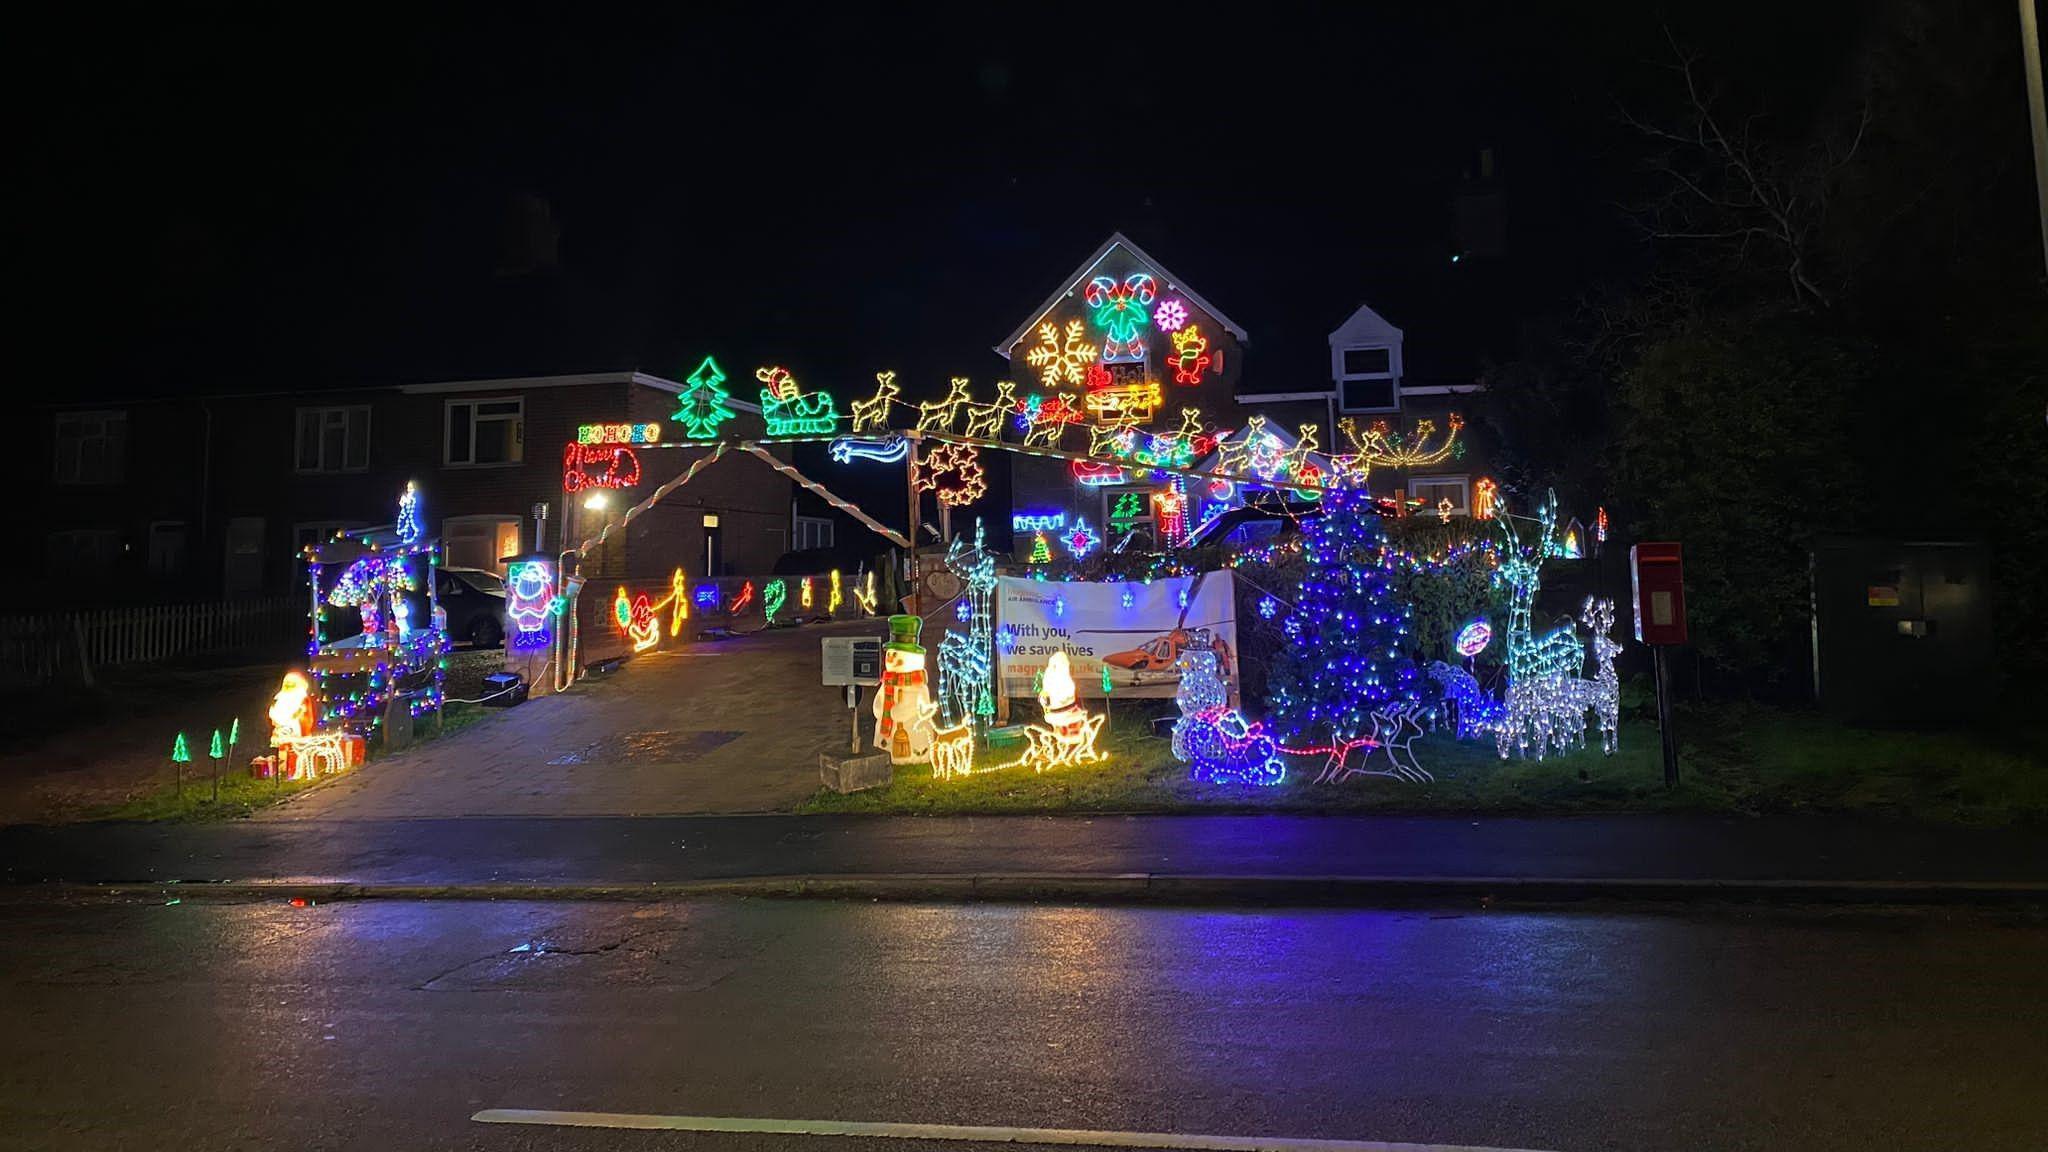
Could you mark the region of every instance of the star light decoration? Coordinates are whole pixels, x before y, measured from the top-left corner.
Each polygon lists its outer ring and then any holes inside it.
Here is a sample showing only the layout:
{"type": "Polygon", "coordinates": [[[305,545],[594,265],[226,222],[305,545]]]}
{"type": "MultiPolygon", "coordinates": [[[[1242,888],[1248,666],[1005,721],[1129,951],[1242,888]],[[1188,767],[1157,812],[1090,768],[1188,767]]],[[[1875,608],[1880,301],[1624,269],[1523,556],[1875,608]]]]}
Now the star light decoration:
{"type": "Polygon", "coordinates": [[[714,358],[707,356],[699,366],[687,379],[689,387],[677,395],[678,407],[671,419],[683,425],[685,438],[704,440],[717,438],[719,425],[733,418],[735,414],[728,404],[729,392],[721,386],[727,377],[714,358]]]}
{"type": "Polygon", "coordinates": [[[1062,541],[1073,558],[1083,559],[1101,543],[1101,537],[1088,526],[1085,517],[1077,517],[1075,523],[1063,536],[1062,541]]]}
{"type": "Polygon", "coordinates": [[[1098,348],[1086,337],[1084,323],[1077,319],[1068,321],[1062,330],[1047,322],[1040,325],[1038,332],[1040,343],[1025,354],[1026,363],[1039,371],[1041,381],[1046,388],[1083,384],[1089,367],[1098,357],[1098,348]]]}
{"type": "Polygon", "coordinates": [[[1474,493],[1473,515],[1476,519],[1494,519],[1499,498],[1499,489],[1497,483],[1490,478],[1482,477],[1475,482],[1474,493]]]}
{"type": "Polygon", "coordinates": [[[937,500],[948,506],[959,507],[975,501],[987,491],[986,474],[978,459],[979,451],[970,445],[942,442],[926,450],[916,465],[916,486],[918,491],[935,491],[937,500]],[[942,486],[940,481],[943,476],[952,476],[952,484],[942,486]]]}

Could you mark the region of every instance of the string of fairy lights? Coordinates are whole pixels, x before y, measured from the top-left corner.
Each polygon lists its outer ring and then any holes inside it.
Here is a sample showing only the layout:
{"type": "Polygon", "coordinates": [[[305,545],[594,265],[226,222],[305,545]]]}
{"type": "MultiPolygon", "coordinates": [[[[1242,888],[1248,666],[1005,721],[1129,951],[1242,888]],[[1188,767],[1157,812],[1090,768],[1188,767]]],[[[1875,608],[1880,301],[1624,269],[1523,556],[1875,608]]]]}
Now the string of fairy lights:
{"type": "MultiPolygon", "coordinates": [[[[1423,726],[1446,716],[1461,736],[1493,735],[1502,752],[1539,756],[1582,742],[1589,710],[1609,752],[1614,749],[1613,604],[1589,599],[1580,614],[1590,640],[1568,626],[1538,633],[1530,611],[1545,559],[1577,555],[1578,540],[1558,528],[1555,496],[1527,516],[1513,515],[1491,479],[1477,479],[1470,513],[1498,533],[1400,546],[1380,526],[1388,513],[1452,520],[1450,500],[1374,499],[1365,483],[1375,468],[1426,468],[1463,453],[1463,418],[1421,419],[1405,430],[1341,419],[1327,451],[1314,423],[1284,435],[1259,415],[1232,429],[1214,426],[1192,405],[1168,414],[1168,389],[1117,366],[1144,365],[1146,323],[1170,335],[1172,385],[1190,385],[1221,371],[1224,354],[1183,300],[1162,297],[1149,275],[1091,280],[1083,294],[1101,342],[1078,320],[1042,323],[1023,361],[1037,373],[1037,391],[1001,380],[985,400],[957,376],[939,399],[906,400],[892,371],[843,413],[831,392],[807,389],[783,366],[755,369],[764,435],[738,438],[727,372],[706,356],[676,395],[673,439],[658,420],[583,425],[563,452],[563,492],[639,488],[643,450],[697,449],[703,454],[556,558],[525,557],[507,566],[507,651],[538,654],[560,690],[581,672],[577,600],[586,581],[571,568],[736,448],[909,553],[916,577],[921,493],[930,493],[944,516],[987,495],[986,451],[1062,462],[1079,488],[1126,485],[1093,524],[1087,512],[1019,512],[1012,527],[1032,533],[1027,568],[1045,582],[1056,542],[1070,562],[1115,565],[1121,583],[1202,577],[1205,564],[1236,571],[1287,641],[1271,674],[1265,720],[1230,705],[1220,654],[1202,642],[1170,653],[1178,681],[1174,752],[1204,784],[1268,786],[1285,780],[1290,759],[1321,758],[1326,782],[1366,773],[1427,781],[1410,747],[1423,726]],[[1412,616],[1394,592],[1396,574],[1430,576],[1477,562],[1510,593],[1501,629],[1507,687],[1498,700],[1472,675],[1468,664],[1491,647],[1493,626],[1473,620],[1459,632],[1457,649],[1468,665],[1419,667],[1406,656],[1412,616]],[[823,443],[832,462],[904,466],[910,517],[902,532],[805,474],[775,448],[823,443]],[[1185,547],[1259,491],[1258,512],[1281,516],[1293,537],[1209,557],[1185,547]],[[1251,567],[1300,573],[1296,589],[1264,586],[1251,567]],[[1129,553],[1142,524],[1170,547],[1129,553]],[[1538,526],[1534,543],[1521,539],[1517,522],[1538,526]]],[[[360,534],[345,548],[309,548],[309,672],[279,691],[272,745],[313,772],[349,762],[348,738],[376,731],[400,704],[413,717],[441,709],[448,643],[435,598],[439,545],[425,539],[417,488],[407,486],[390,539],[360,534]],[[351,648],[326,636],[328,608],[355,610],[364,640],[351,648]],[[425,590],[430,619],[412,620],[407,596],[425,590]]],[[[1094,761],[1106,715],[1081,706],[1064,649],[1032,678],[1044,721],[1022,728],[1023,755],[982,764],[992,724],[996,654],[1014,630],[994,627],[995,568],[977,519],[971,548],[944,530],[941,563],[963,581],[958,623],[940,639],[935,693],[923,685],[923,650],[895,616],[875,741],[947,778],[1020,765],[1041,772],[1094,761]]],[[[663,588],[615,586],[608,616],[630,651],[644,652],[681,635],[693,612],[729,620],[754,612],[767,628],[798,619],[881,612],[875,572],[739,580],[688,578],[678,566],[663,588]]],[[[1106,662],[1099,671],[1105,700],[1113,685],[1106,662]]],[[[1053,616],[1065,616],[1068,596],[1052,597],[1053,616]]],[[[1604,541],[1605,509],[1593,523],[1604,541]]]]}

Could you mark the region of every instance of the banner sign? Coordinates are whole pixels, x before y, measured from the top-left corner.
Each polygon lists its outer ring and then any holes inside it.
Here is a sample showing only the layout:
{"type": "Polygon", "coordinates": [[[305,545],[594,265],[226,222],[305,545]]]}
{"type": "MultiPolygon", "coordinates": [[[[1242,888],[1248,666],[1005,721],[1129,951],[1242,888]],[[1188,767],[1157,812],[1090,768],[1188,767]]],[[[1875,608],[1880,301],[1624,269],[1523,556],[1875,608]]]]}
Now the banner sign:
{"type": "Polygon", "coordinates": [[[1001,694],[1014,698],[1031,698],[1035,680],[1055,651],[1065,651],[1082,698],[1103,698],[1103,668],[1107,666],[1114,697],[1174,697],[1180,676],[1174,661],[1187,648],[1215,648],[1234,699],[1237,676],[1235,604],[1232,574],[1226,570],[1185,577],[1113,583],[1044,581],[1009,576],[998,579],[995,642],[1001,694]]]}

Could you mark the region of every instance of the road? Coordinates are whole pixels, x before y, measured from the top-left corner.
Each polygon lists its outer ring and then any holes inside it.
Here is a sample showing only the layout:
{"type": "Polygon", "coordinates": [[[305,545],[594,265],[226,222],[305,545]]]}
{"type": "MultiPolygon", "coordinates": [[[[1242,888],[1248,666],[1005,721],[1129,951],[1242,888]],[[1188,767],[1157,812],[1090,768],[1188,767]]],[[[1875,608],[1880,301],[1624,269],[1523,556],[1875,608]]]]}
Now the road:
{"type": "Polygon", "coordinates": [[[1532,1149],[2037,1149],[2047,1145],[2048,925],[2022,918],[1892,911],[1304,911],[788,902],[613,904],[365,901],[294,909],[285,902],[49,903],[19,891],[0,905],[0,1146],[45,1149],[115,1148],[840,1150],[973,1147],[835,1138],[506,1127],[472,1121],[479,1109],[516,1108],[1415,1141],[1532,1149]]]}
{"type": "Polygon", "coordinates": [[[2048,881],[2048,837],[2037,830],[1915,824],[1836,816],[1724,817],[1650,814],[1566,818],[1270,815],[1053,817],[925,817],[811,816],[231,821],[179,824],[122,823],[0,827],[0,882],[327,881],[372,884],[638,884],[761,876],[873,874],[1101,874],[1682,879],[1732,881],[2048,881]]]}

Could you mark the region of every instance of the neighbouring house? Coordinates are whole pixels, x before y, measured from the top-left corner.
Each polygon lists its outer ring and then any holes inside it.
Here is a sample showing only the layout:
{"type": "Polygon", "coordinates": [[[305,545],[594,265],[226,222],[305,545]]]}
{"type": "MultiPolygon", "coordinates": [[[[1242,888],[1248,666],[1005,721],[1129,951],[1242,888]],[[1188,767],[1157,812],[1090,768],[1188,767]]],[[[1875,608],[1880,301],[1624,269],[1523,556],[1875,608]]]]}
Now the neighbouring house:
{"type": "MultiPolygon", "coordinates": [[[[253,597],[296,591],[303,579],[297,549],[341,529],[389,523],[397,493],[410,481],[419,484],[429,528],[442,538],[448,566],[502,570],[505,558],[533,551],[556,551],[592,534],[703,454],[691,449],[637,449],[635,482],[619,488],[565,492],[565,453],[585,424],[640,424],[667,421],[685,384],[629,370],[566,375],[421,383],[345,389],[73,403],[44,409],[34,449],[19,457],[28,555],[17,561],[30,602],[51,607],[253,597]]],[[[584,566],[592,576],[653,576],[681,566],[695,576],[768,572],[785,551],[811,542],[817,518],[795,515],[792,483],[758,459],[733,451],[611,536],[584,566]]],[[[732,434],[760,435],[760,411],[734,388],[732,434]]]]}
{"type": "Polygon", "coordinates": [[[1332,456],[1356,453],[1362,444],[1383,460],[1367,481],[1372,492],[1403,513],[1473,514],[1487,467],[1467,431],[1455,427],[1462,397],[1483,390],[1476,381],[1413,381],[1404,371],[1404,333],[1371,308],[1360,304],[1328,336],[1328,374],[1315,380],[1263,376],[1252,336],[1198,291],[1120,233],[1111,235],[995,349],[1009,363],[1025,426],[1049,411],[1088,430],[1087,440],[1072,430],[1060,441],[1067,450],[1092,454],[1121,437],[1125,456],[1135,443],[1138,466],[1118,468],[1042,457],[1012,456],[1012,516],[1015,555],[1028,559],[1039,534],[1083,520],[1112,540],[1136,533],[1135,546],[1170,546],[1201,538],[1203,527],[1246,500],[1245,486],[1182,481],[1141,466],[1149,449],[1156,459],[1180,458],[1201,469],[1285,480],[1299,467],[1310,477],[1330,471],[1332,456]]]}

